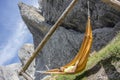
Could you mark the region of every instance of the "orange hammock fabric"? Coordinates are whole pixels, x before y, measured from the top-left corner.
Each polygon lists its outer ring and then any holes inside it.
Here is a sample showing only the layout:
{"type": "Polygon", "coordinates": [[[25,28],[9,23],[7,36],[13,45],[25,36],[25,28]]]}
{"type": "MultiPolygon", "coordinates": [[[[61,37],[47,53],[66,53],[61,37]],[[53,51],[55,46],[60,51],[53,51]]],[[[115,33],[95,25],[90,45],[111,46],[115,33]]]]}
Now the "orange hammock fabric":
{"type": "Polygon", "coordinates": [[[72,60],[67,64],[63,66],[59,69],[60,68],[56,69],[52,69],[47,71],[40,72],[42,73],[49,74],[74,74],[80,72],[85,69],[89,55],[92,43],[93,38],[92,37],[92,30],[91,26],[90,17],[88,17],[88,19],[86,27],[86,31],[84,35],[84,37],[80,50],[79,49],[78,53],[73,60],[72,60]],[[70,66],[74,66],[75,64],[76,67],[74,72],[69,72],[63,71],[66,69],[70,67],[70,66]],[[64,70],[61,70],[61,68],[64,68],[64,70]]]}

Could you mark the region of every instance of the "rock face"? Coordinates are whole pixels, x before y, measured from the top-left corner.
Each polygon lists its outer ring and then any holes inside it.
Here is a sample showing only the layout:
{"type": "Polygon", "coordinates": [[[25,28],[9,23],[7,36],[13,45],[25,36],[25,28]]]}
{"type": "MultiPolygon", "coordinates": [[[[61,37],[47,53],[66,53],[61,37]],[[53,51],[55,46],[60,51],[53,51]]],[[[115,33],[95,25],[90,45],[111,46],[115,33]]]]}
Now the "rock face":
{"type": "MultiPolygon", "coordinates": [[[[102,0],[89,0],[90,3],[90,9],[91,17],[92,21],[93,29],[105,27],[114,27],[116,23],[118,23],[120,20],[120,12],[117,11],[112,8],[108,5],[107,5],[100,1],[102,0]]],[[[82,32],[84,31],[87,18],[87,11],[88,7],[87,6],[87,2],[88,0],[78,0],[78,2],[74,8],[66,18],[63,23],[62,26],[64,26],[64,27],[72,29],[81,31],[82,32]]],[[[42,8],[42,14],[45,18],[45,21],[49,23],[54,24],[59,17],[69,4],[72,0],[60,0],[62,1],[57,0],[53,1],[54,0],[39,0],[39,3],[42,8]]]]}
{"type": "Polygon", "coordinates": [[[13,64],[15,65],[11,65],[4,67],[6,66],[3,67],[2,65],[0,68],[0,80],[19,80],[17,73],[17,71],[20,67],[20,64],[13,64]]]}
{"type": "MultiPolygon", "coordinates": [[[[34,46],[31,44],[25,44],[20,50],[18,55],[21,61],[23,67],[23,64],[24,66],[26,62],[32,54],[34,50],[34,46]]],[[[35,67],[34,69],[35,65],[35,61],[34,60],[26,72],[29,73],[32,78],[34,78],[35,67]]]]}
{"type": "MultiPolygon", "coordinates": [[[[27,80],[22,77],[23,76],[18,76],[18,72],[21,68],[22,65],[25,64],[26,60],[31,56],[31,53],[33,53],[34,49],[32,44],[25,44],[21,49],[19,52],[19,56],[21,61],[21,63],[16,63],[9,65],[5,66],[1,66],[0,69],[0,80],[27,80]]],[[[34,65],[35,62],[33,60],[33,62],[27,71],[31,76],[32,77],[34,78],[34,74],[35,70],[34,65]]]]}
{"type": "MultiPolygon", "coordinates": [[[[36,64],[36,71],[40,71],[47,70],[46,65],[51,69],[52,68],[60,67],[61,66],[67,63],[76,55],[78,51],[83,38],[84,33],[85,25],[87,21],[87,0],[79,0],[79,1],[70,14],[68,15],[63,23],[55,32],[37,57],[35,62],[36,64]]],[[[36,48],[43,38],[48,31],[58,18],[63,11],[68,5],[71,1],[72,0],[39,0],[40,8],[42,10],[39,10],[31,6],[27,5],[23,3],[19,3],[19,7],[21,14],[22,17],[24,21],[33,35],[34,42],[35,48],[36,48]]],[[[120,17],[119,12],[108,6],[100,1],[96,0],[90,0],[90,6],[91,16],[93,27],[93,33],[94,39],[92,47],[92,51],[96,50],[97,51],[99,50],[111,41],[119,30],[120,29],[118,24],[119,24],[120,17]]],[[[39,80],[45,76],[45,75],[35,72],[35,80],[39,80]]]]}

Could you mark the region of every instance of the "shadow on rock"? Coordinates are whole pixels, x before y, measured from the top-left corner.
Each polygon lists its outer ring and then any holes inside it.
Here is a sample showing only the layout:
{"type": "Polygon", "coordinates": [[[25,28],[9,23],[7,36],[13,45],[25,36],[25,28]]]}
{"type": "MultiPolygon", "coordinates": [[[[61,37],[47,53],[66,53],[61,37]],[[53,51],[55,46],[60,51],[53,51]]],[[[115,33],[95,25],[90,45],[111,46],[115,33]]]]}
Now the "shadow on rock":
{"type": "MultiPolygon", "coordinates": [[[[120,78],[120,71],[119,73],[113,64],[112,66],[112,62],[113,60],[120,61],[120,58],[116,57],[117,56],[113,56],[111,57],[106,59],[102,61],[101,61],[97,64],[91,69],[86,71],[82,74],[76,77],[75,80],[81,80],[85,77],[88,77],[95,74],[103,67],[105,71],[106,77],[107,75],[108,80],[119,80],[120,78]]],[[[97,75],[96,78],[97,80],[97,75]]],[[[101,78],[100,80],[102,80],[101,78]]],[[[93,78],[93,80],[94,80],[94,79],[93,78]]]]}

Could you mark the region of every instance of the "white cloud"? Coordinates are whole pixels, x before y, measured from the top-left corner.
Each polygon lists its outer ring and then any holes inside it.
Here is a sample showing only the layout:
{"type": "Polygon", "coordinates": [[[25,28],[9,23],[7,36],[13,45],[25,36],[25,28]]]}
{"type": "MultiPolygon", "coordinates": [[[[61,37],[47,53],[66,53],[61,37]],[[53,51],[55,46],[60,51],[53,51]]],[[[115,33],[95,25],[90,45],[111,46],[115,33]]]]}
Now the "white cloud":
{"type": "MultiPolygon", "coordinates": [[[[17,55],[18,51],[22,45],[26,42],[27,42],[29,41],[27,40],[32,38],[31,35],[28,30],[26,26],[20,18],[20,16],[16,17],[14,19],[10,17],[13,21],[13,22],[17,22],[14,20],[19,20],[15,26],[14,23],[11,22],[11,20],[7,20],[10,21],[8,22],[7,26],[10,26],[11,29],[9,29],[13,31],[13,33],[9,34],[6,36],[8,39],[7,44],[5,40],[5,43],[2,45],[0,45],[0,65],[4,65],[5,63],[10,61],[11,60],[17,55]],[[12,24],[9,24],[10,23],[12,24]]],[[[28,4],[30,4],[38,8],[39,7],[38,2],[38,0],[34,0],[30,1],[22,0],[24,2],[28,4]]],[[[14,14],[19,14],[17,12],[13,13],[10,12],[9,11],[9,15],[11,13],[11,15],[14,14]]],[[[14,7],[16,10],[16,8],[14,5],[15,3],[16,5],[16,1],[12,4],[14,7]]],[[[5,17],[6,21],[7,19],[5,17]]],[[[11,4],[9,4],[10,5],[11,7],[11,4]]],[[[11,10],[13,9],[12,7],[11,10]]],[[[15,9],[14,12],[15,11],[16,11],[15,9]]],[[[7,15],[8,15],[7,13],[6,17],[7,15]]],[[[7,32],[6,33],[7,35],[7,32]]]]}
{"type": "Polygon", "coordinates": [[[32,2],[32,5],[36,7],[37,9],[39,7],[38,0],[34,0],[34,2],[32,2]]]}
{"type": "Polygon", "coordinates": [[[39,7],[38,0],[29,0],[31,1],[27,0],[22,0],[23,2],[27,4],[32,5],[37,8],[39,7]]]}
{"type": "Polygon", "coordinates": [[[14,33],[11,37],[11,38],[8,39],[8,41],[7,45],[3,46],[5,47],[0,51],[0,65],[2,65],[9,61],[10,60],[14,57],[16,56],[16,54],[20,48],[24,43],[25,42],[29,39],[30,35],[30,34],[27,28],[21,19],[20,21],[18,21],[14,31],[14,33]]]}

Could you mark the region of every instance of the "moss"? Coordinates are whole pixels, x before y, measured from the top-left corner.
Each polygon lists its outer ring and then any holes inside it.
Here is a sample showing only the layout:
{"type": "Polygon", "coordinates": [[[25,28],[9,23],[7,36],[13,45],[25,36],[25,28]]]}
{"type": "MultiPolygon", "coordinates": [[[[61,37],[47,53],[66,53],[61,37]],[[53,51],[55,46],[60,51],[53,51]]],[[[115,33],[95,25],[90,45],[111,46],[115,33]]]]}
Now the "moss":
{"type": "MultiPolygon", "coordinates": [[[[105,58],[110,58],[112,56],[117,56],[120,60],[120,33],[118,33],[118,34],[108,45],[103,48],[98,52],[96,52],[93,56],[89,57],[87,64],[86,69],[85,69],[81,72],[77,74],[73,75],[58,75],[57,79],[55,80],[80,80],[82,79],[76,78],[78,75],[84,78],[82,80],[85,80],[86,78],[85,79],[83,75],[87,75],[84,73],[89,70],[96,65],[101,61],[107,59],[105,58]]],[[[113,60],[114,62],[114,58],[116,60],[114,57],[113,60]]]]}

